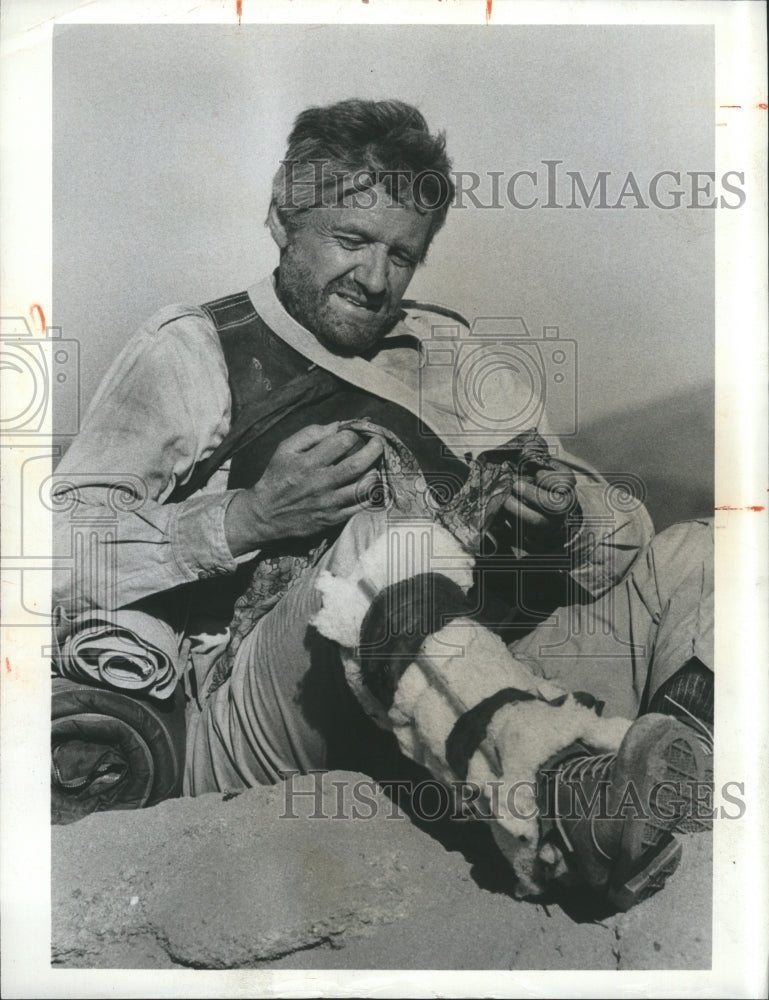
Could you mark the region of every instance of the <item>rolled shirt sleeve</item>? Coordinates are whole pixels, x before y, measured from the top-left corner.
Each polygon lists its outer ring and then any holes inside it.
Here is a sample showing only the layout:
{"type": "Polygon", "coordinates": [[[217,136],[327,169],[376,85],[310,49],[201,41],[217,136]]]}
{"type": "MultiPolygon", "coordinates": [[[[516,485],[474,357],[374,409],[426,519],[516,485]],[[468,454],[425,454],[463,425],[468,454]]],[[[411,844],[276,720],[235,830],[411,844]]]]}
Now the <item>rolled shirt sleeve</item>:
{"type": "Polygon", "coordinates": [[[588,463],[566,451],[557,435],[551,428],[545,412],[539,415],[537,430],[547,442],[553,458],[572,471],[576,479],[575,490],[578,506],[577,517],[563,549],[569,556],[570,576],[590,597],[598,597],[621,581],[629,571],[639,552],[646,547],[654,535],[653,525],[641,498],[633,491],[631,479],[627,484],[611,484],[588,463]]]}
{"type": "Polygon", "coordinates": [[[108,371],[84,419],[83,427],[55,472],[54,530],[57,569],[54,574],[54,602],[71,613],[88,607],[119,608],[193,580],[231,573],[255,552],[234,559],[225,540],[224,512],[235,492],[226,490],[227,467],[220,469],[204,489],[183,502],[164,504],[177,485],[186,482],[195,466],[217,447],[229,430],[231,405],[226,366],[215,328],[201,308],[173,306],[156,313],[125,346],[108,371]]]}
{"type": "Polygon", "coordinates": [[[553,458],[572,471],[576,480],[575,489],[579,515],[564,547],[569,556],[571,578],[592,597],[597,597],[614,586],[625,577],[638,554],[653,538],[654,532],[651,520],[643,504],[643,499],[634,493],[631,479],[626,485],[610,483],[588,463],[566,451],[561,441],[550,425],[547,414],[544,410],[539,415],[537,430],[547,442],[553,458]]]}
{"type": "Polygon", "coordinates": [[[597,597],[613,587],[625,577],[639,553],[652,540],[654,532],[651,520],[641,499],[623,487],[611,485],[587,464],[562,450],[557,458],[573,471],[576,477],[576,495],[580,510],[580,521],[564,547],[570,558],[570,575],[591,597],[597,597]]]}

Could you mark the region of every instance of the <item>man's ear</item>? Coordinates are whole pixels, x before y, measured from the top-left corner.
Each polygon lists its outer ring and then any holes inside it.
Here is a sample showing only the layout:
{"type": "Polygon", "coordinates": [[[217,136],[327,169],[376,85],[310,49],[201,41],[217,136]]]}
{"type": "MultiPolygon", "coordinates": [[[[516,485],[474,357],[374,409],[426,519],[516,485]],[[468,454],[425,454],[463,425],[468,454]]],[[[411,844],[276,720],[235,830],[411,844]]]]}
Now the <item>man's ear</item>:
{"type": "Polygon", "coordinates": [[[272,200],[268,212],[267,223],[273,239],[281,251],[284,250],[288,244],[289,240],[287,230],[280,216],[279,210],[274,200],[272,200]]]}

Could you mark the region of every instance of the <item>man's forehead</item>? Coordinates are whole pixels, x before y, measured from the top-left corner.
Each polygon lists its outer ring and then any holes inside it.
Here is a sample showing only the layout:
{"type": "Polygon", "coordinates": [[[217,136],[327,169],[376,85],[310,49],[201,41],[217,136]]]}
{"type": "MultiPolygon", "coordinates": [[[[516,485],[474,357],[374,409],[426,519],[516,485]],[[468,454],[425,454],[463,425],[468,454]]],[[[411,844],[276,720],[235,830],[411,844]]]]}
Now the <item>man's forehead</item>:
{"type": "Polygon", "coordinates": [[[422,242],[431,229],[430,213],[418,210],[413,202],[396,200],[392,194],[379,185],[365,190],[346,192],[335,204],[325,204],[312,210],[311,215],[319,226],[325,227],[344,228],[374,236],[378,231],[398,232],[403,237],[422,242]]]}
{"type": "Polygon", "coordinates": [[[374,208],[418,212],[413,198],[410,194],[408,188],[395,186],[381,182],[375,183],[362,183],[354,176],[345,178],[335,197],[323,204],[338,209],[374,208]]]}

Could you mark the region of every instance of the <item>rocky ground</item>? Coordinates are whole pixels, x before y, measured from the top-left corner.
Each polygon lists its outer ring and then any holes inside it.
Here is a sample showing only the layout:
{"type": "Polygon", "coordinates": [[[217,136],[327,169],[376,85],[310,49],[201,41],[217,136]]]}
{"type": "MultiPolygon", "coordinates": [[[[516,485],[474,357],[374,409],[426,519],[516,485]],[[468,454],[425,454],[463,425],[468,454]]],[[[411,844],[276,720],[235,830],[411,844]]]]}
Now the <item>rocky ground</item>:
{"type": "Polygon", "coordinates": [[[370,819],[330,818],[339,813],[339,792],[364,776],[333,771],[317,786],[326,818],[308,818],[320,803],[311,797],[293,800],[294,819],[286,817],[286,787],[263,787],[229,798],[217,794],[169,801],[146,811],[98,813],[70,826],[52,829],[52,960],[56,967],[144,969],[148,968],[441,969],[699,969],[711,967],[712,839],[706,835],[686,836],[682,864],[662,892],[622,916],[581,912],[577,899],[564,905],[520,902],[510,896],[504,877],[484,859],[487,830],[480,824],[465,825],[460,849],[404,818],[392,819],[393,804],[379,791],[362,811],[376,813],[370,819]]]}

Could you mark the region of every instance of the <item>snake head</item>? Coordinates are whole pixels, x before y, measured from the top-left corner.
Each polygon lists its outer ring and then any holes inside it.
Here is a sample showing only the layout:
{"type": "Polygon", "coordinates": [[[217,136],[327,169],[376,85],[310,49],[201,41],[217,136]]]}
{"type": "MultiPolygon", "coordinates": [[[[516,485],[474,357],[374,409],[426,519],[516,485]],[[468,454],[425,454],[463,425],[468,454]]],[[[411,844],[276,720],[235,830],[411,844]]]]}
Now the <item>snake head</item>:
{"type": "Polygon", "coordinates": [[[535,428],[529,428],[514,437],[498,448],[488,450],[478,455],[477,461],[485,466],[492,465],[507,465],[520,476],[533,477],[538,470],[553,470],[554,468],[547,443],[535,428]]]}

